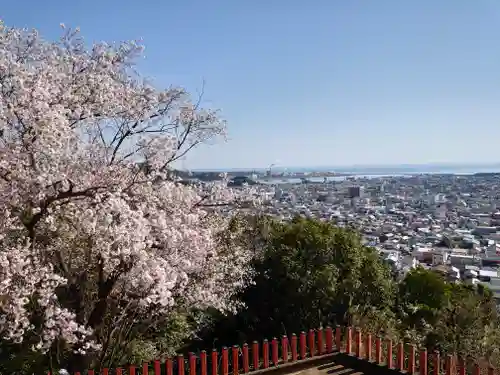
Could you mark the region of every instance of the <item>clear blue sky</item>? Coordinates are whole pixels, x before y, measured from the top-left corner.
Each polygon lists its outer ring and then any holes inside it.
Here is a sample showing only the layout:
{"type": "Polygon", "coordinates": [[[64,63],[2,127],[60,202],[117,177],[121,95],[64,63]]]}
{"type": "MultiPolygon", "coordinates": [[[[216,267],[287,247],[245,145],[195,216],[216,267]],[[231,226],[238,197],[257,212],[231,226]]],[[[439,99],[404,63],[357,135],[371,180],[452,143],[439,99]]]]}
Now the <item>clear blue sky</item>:
{"type": "Polygon", "coordinates": [[[146,47],[146,59],[140,62],[141,72],[153,78],[161,85],[179,84],[192,91],[198,90],[205,79],[205,101],[222,110],[228,122],[231,140],[227,143],[203,148],[193,153],[184,164],[190,168],[265,167],[272,163],[289,166],[422,163],[437,162],[500,162],[500,0],[494,0],[191,0],[178,1],[156,0],[139,1],[121,0],[19,0],[2,2],[0,16],[10,26],[37,27],[46,38],[55,38],[60,31],[59,23],[80,27],[87,40],[118,41],[143,37],[146,47]]]}

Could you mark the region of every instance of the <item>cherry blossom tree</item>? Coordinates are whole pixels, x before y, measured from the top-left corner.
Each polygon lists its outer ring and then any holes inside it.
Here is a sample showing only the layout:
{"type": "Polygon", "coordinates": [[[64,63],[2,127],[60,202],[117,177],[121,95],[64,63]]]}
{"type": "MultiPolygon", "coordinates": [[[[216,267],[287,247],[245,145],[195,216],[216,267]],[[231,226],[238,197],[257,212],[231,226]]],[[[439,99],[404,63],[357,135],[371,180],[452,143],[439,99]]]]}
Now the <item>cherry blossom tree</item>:
{"type": "Polygon", "coordinates": [[[230,190],[225,183],[183,185],[171,177],[172,164],[197,145],[225,135],[225,124],[215,111],[204,109],[182,89],[173,87],[161,91],[136,74],[133,63],[143,48],[137,41],[114,45],[100,43],[87,50],[77,30],[63,29],[62,37],[56,42],[43,41],[36,30],[9,28],[0,23],[0,333],[2,340],[30,346],[32,350],[47,354],[52,361],[61,362],[62,353],[72,353],[72,362],[87,366],[89,357],[97,364],[113,360],[113,354],[139,334],[153,330],[167,320],[176,309],[232,309],[231,295],[246,283],[250,253],[244,247],[230,246],[231,240],[217,241],[238,202],[252,199],[254,192],[245,189],[230,190]]]}

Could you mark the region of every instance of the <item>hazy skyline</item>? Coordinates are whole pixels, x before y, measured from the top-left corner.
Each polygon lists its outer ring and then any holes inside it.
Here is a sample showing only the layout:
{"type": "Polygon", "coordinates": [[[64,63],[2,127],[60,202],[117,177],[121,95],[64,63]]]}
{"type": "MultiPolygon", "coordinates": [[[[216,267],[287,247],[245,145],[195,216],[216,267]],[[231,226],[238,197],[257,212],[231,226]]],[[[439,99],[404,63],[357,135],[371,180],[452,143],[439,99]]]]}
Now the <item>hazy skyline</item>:
{"type": "Polygon", "coordinates": [[[343,165],[322,165],[296,166],[273,164],[268,166],[257,168],[195,168],[191,171],[210,171],[233,172],[265,172],[271,170],[274,172],[314,172],[334,171],[340,173],[345,173],[349,172],[365,174],[376,173],[387,173],[391,175],[401,173],[436,173],[469,174],[486,172],[489,173],[500,173],[500,163],[432,163],[430,164],[365,164],[343,165]]]}
{"type": "Polygon", "coordinates": [[[438,1],[364,0],[335,1],[317,0],[311,2],[276,0],[233,1],[225,0],[172,2],[151,0],[143,3],[129,0],[45,1],[27,0],[2,4],[0,16],[8,26],[37,27],[46,39],[55,39],[60,33],[59,23],[80,28],[87,41],[114,41],[144,38],[146,58],[139,62],[139,71],[162,86],[181,85],[196,94],[205,80],[205,103],[220,109],[228,122],[230,142],[200,149],[192,153],[183,165],[190,168],[260,168],[274,163],[285,166],[420,164],[442,162],[492,163],[500,161],[497,150],[500,131],[500,2],[496,0],[442,0],[438,1]]]}

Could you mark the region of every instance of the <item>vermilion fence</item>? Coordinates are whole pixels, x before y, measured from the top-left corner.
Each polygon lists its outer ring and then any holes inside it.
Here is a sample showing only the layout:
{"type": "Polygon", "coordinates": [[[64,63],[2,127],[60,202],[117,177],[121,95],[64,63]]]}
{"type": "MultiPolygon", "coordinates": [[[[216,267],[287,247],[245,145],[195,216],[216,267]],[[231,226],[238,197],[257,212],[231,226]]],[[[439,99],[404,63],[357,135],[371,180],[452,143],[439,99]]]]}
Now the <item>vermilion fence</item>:
{"type": "Polygon", "coordinates": [[[428,355],[426,348],[418,351],[414,345],[407,345],[378,337],[373,337],[370,333],[364,334],[360,330],[349,327],[344,328],[337,326],[334,330],[330,327],[302,332],[298,335],[284,336],[280,339],[265,340],[261,343],[255,342],[249,345],[245,343],[241,347],[236,345],[230,348],[224,347],[220,352],[215,349],[210,352],[202,351],[197,354],[191,352],[187,358],[180,354],[163,362],[158,360],[138,366],[132,365],[112,370],[104,367],[101,371],[88,370],[83,372],[75,372],[74,375],[147,375],[237,375],[289,367],[292,373],[294,365],[311,363],[311,367],[315,367],[314,360],[331,357],[332,362],[342,362],[342,358],[351,358],[350,365],[354,370],[363,365],[367,374],[366,365],[374,365],[373,370],[381,374],[384,369],[391,372],[398,371],[409,374],[434,375],[495,375],[495,369],[470,359],[460,358],[452,354],[442,356],[437,352],[428,355]]]}

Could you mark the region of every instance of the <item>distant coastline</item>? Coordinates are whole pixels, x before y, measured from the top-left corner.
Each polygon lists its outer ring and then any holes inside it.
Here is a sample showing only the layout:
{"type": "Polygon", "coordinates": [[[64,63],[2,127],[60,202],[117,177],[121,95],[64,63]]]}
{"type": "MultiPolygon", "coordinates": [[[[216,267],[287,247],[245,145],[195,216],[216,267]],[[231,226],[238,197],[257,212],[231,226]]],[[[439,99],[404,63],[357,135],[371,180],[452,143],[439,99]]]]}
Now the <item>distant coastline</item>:
{"type": "MultiPolygon", "coordinates": [[[[281,173],[285,172],[294,173],[300,173],[323,172],[329,171],[343,174],[347,173],[355,175],[375,175],[380,174],[384,175],[399,174],[424,174],[428,173],[437,174],[463,174],[486,173],[496,173],[500,172],[500,163],[484,164],[450,164],[411,164],[389,165],[370,165],[340,166],[295,167],[273,166],[272,169],[273,173],[281,173]]],[[[229,173],[240,172],[265,172],[270,168],[232,168],[228,169],[218,168],[212,169],[192,169],[191,172],[225,172],[229,173]]]]}

